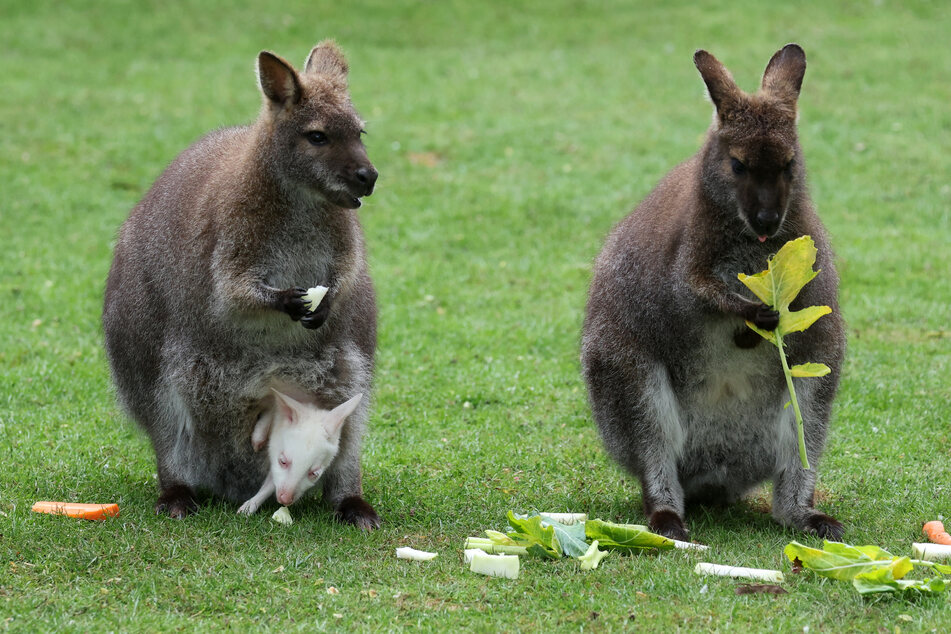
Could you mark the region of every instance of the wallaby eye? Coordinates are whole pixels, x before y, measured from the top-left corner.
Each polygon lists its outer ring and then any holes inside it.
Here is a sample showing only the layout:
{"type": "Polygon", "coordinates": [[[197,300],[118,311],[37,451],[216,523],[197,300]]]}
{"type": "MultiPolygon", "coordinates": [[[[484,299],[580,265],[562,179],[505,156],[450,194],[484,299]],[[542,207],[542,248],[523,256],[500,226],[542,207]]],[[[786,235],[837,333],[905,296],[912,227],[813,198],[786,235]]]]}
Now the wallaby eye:
{"type": "Polygon", "coordinates": [[[321,474],[322,470],[320,469],[313,469],[308,472],[308,476],[311,481],[316,481],[319,477],[321,474]]]}
{"type": "Polygon", "coordinates": [[[784,168],[784,171],[787,176],[791,176],[795,162],[793,158],[786,163],[786,164],[784,168]]]}
{"type": "Polygon", "coordinates": [[[312,145],[319,146],[326,145],[329,141],[328,137],[323,132],[319,131],[312,131],[305,133],[305,137],[312,145]]]}
{"type": "Polygon", "coordinates": [[[278,461],[280,466],[283,468],[287,468],[289,466],[289,462],[285,456],[284,454],[281,454],[278,461]]]}
{"type": "Polygon", "coordinates": [[[747,169],[744,163],[739,160],[735,158],[731,157],[731,166],[732,170],[735,175],[742,175],[746,173],[747,169]]]}

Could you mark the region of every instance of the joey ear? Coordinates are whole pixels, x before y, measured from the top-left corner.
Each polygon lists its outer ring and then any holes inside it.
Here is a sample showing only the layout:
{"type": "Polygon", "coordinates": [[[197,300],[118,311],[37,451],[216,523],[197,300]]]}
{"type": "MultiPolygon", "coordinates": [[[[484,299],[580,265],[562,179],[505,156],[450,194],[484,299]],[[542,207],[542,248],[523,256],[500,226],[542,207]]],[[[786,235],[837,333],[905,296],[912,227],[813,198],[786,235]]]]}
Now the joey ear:
{"type": "Polygon", "coordinates": [[[352,414],[361,401],[363,395],[360,393],[333,409],[330,413],[326,427],[328,434],[332,435],[336,433],[341,429],[343,421],[352,414]]]}
{"type": "Polygon", "coordinates": [[[708,93],[716,108],[718,113],[722,114],[731,108],[742,97],[742,92],[737,86],[732,76],[722,63],[711,54],[701,49],[695,52],[694,62],[708,89],[708,93]]]}
{"type": "Polygon", "coordinates": [[[806,57],[802,47],[792,42],[773,55],[765,69],[762,81],[762,90],[781,99],[788,104],[794,105],[799,95],[806,67],[806,57]]]}
{"type": "Polygon", "coordinates": [[[328,75],[345,80],[349,70],[348,65],[342,52],[333,40],[325,40],[312,49],[305,63],[305,73],[328,75]]]}
{"type": "Polygon", "coordinates": [[[275,403],[282,416],[290,424],[296,424],[299,420],[298,410],[301,406],[299,402],[275,389],[271,388],[275,396],[275,403]]]}
{"type": "Polygon", "coordinates": [[[284,59],[267,51],[263,51],[259,54],[257,67],[259,84],[263,93],[272,103],[284,106],[299,103],[301,96],[301,87],[299,77],[293,67],[284,59]]]}

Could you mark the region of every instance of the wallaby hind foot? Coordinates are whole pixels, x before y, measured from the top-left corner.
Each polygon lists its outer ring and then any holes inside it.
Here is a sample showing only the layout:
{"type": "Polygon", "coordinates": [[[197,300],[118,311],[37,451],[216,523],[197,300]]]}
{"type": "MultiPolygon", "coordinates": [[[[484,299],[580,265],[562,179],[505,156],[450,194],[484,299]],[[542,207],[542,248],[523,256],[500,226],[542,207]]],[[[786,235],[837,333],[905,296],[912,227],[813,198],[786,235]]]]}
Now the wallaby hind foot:
{"type": "Polygon", "coordinates": [[[196,513],[199,507],[195,494],[187,485],[181,484],[177,484],[167,487],[163,487],[156,504],[154,508],[156,514],[166,514],[175,519],[182,519],[191,514],[196,513]]]}
{"type": "Polygon", "coordinates": [[[356,496],[352,496],[341,501],[335,510],[335,516],[341,523],[350,524],[367,531],[375,529],[380,527],[382,520],[370,504],[365,501],[362,497],[356,496]]]}

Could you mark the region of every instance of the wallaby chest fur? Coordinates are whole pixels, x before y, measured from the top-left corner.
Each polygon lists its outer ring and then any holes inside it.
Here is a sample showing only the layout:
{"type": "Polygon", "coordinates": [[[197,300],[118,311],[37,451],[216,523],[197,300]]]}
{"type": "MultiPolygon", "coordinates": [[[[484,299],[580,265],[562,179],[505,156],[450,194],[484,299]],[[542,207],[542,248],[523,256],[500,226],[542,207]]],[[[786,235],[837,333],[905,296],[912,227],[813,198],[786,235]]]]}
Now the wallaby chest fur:
{"type": "MultiPolygon", "coordinates": [[[[790,399],[776,349],[769,344],[751,346],[744,320],[770,319],[736,274],[765,270],[768,258],[789,240],[808,234],[816,241],[820,275],[804,288],[791,309],[824,303],[834,309],[805,332],[786,338],[789,363],[824,362],[833,369],[827,377],[797,381],[796,389],[806,417],[806,438],[811,461],[821,453],[844,352],[844,328],[837,310],[837,278],[826,234],[808,198],[802,154],[795,136],[794,117],[778,125],[769,116],[778,106],[795,109],[795,99],[767,91],[750,96],[739,92],[719,62],[705,74],[704,59],[698,62],[719,113],[700,153],[673,169],[635,210],[611,231],[596,261],[582,336],[582,364],[594,416],[608,451],[641,481],[644,501],[653,528],[674,537],[687,537],[682,523],[685,501],[726,502],[736,500],[763,480],[775,480],[774,513],[785,524],[834,535],[838,522],[811,509],[816,472],[799,468],[793,413],[783,406],[790,399]],[[744,184],[754,190],[750,198],[744,198],[744,184]],[[733,155],[744,154],[743,164],[733,155]]],[[[764,79],[799,62],[799,48],[775,55],[764,79]]]]}
{"type": "MultiPolygon", "coordinates": [[[[369,393],[376,340],[376,308],[373,287],[367,271],[363,234],[356,212],[360,196],[371,194],[376,175],[358,138],[362,124],[346,97],[346,65],[335,46],[326,42],[314,48],[301,75],[277,56],[261,53],[258,70],[266,102],[255,124],[211,132],[179,155],[132,212],[120,231],[107,284],[103,320],[107,353],[121,404],[148,433],[155,449],[161,490],[160,505],[181,516],[183,501],[162,502],[166,491],[182,489],[207,492],[237,502],[252,496],[268,472],[267,457],[252,450],[250,435],[273,385],[293,385],[328,410],[357,393],[369,393]],[[301,306],[302,290],[317,283],[331,287],[319,314],[301,306]]],[[[361,495],[359,452],[370,399],[365,399],[343,428],[339,454],[323,479],[325,499],[335,506],[361,495]]]]}

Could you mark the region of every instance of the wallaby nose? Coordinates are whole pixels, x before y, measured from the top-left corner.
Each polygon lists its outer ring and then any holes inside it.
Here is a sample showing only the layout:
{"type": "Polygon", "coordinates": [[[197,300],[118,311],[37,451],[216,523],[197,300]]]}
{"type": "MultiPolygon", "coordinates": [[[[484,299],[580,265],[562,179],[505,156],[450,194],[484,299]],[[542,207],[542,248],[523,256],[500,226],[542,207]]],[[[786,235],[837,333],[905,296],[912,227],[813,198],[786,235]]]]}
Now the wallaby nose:
{"type": "Polygon", "coordinates": [[[774,210],[764,209],[758,211],[755,218],[757,231],[765,235],[771,235],[778,229],[780,221],[780,217],[778,212],[774,210]]]}
{"type": "Polygon", "coordinates": [[[364,186],[364,195],[371,195],[379,173],[371,166],[364,166],[357,169],[355,173],[356,180],[364,186]]]}
{"type": "Polygon", "coordinates": [[[290,505],[293,501],[293,493],[289,491],[285,490],[281,490],[277,492],[276,497],[279,503],[286,506],[290,505]]]}

